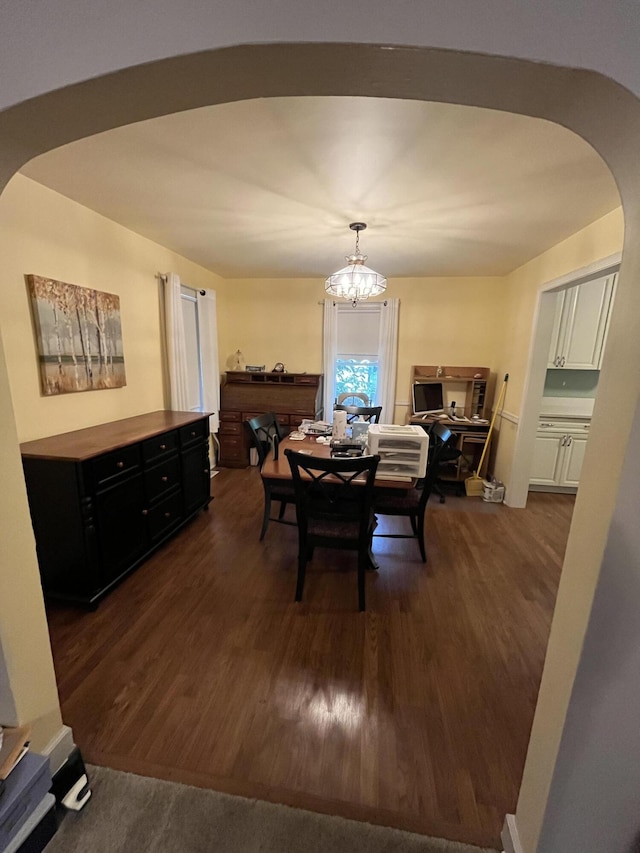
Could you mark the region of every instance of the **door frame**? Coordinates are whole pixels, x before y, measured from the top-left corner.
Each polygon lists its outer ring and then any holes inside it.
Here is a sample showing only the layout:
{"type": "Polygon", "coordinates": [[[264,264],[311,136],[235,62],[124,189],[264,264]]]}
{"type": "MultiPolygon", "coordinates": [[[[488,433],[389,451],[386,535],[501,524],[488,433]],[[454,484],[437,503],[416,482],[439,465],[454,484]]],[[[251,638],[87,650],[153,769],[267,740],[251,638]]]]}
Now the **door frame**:
{"type": "Polygon", "coordinates": [[[604,275],[612,274],[619,271],[622,255],[618,252],[543,284],[539,291],[532,323],[532,329],[522,401],[516,438],[509,486],[505,498],[505,504],[515,508],[526,508],[530,476],[538,421],[543,394],[548,361],[548,355],[556,308],[555,295],[566,289],[604,275]]]}

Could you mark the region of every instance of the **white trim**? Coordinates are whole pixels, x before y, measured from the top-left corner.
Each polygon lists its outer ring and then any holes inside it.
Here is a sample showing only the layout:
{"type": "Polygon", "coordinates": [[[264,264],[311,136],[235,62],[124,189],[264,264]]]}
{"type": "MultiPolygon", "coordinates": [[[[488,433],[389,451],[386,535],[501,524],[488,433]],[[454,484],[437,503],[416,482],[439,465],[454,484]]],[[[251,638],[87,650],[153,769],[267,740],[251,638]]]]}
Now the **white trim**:
{"type": "Polygon", "coordinates": [[[502,410],[502,411],[498,413],[499,417],[505,420],[518,425],[520,420],[519,416],[511,412],[506,410],[502,410]]]}
{"type": "Polygon", "coordinates": [[[501,835],[501,839],[504,846],[504,853],[524,853],[519,837],[517,828],[515,815],[507,814],[501,835]]]}
{"type": "Polygon", "coordinates": [[[555,308],[554,293],[592,278],[615,272],[620,267],[621,253],[616,253],[545,283],[540,287],[532,321],[532,326],[519,419],[519,428],[516,435],[510,476],[505,501],[508,506],[522,508],[526,506],[529,484],[530,469],[547,365],[548,347],[555,308]]]}
{"type": "Polygon", "coordinates": [[[69,757],[75,746],[71,728],[63,724],[56,734],[42,751],[42,754],[48,756],[51,773],[53,775],[59,770],[69,757]]]}

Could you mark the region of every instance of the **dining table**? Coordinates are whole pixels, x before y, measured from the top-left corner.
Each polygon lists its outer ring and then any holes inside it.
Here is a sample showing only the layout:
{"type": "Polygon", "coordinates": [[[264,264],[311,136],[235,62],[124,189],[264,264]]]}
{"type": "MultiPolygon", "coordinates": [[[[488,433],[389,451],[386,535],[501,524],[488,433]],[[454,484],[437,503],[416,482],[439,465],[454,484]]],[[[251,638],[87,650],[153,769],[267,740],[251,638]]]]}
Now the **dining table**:
{"type": "MultiPolygon", "coordinates": [[[[303,440],[292,439],[287,437],[278,442],[276,454],[271,450],[265,460],[261,472],[262,478],[267,481],[293,481],[290,465],[284,451],[287,449],[322,458],[331,458],[331,448],[329,442],[318,442],[316,437],[307,435],[303,440]]],[[[415,487],[417,480],[393,480],[386,477],[376,477],[373,488],[398,489],[407,490],[415,487]]],[[[372,541],[369,551],[369,562],[371,570],[377,570],[379,566],[374,556],[372,548],[372,541]]]]}

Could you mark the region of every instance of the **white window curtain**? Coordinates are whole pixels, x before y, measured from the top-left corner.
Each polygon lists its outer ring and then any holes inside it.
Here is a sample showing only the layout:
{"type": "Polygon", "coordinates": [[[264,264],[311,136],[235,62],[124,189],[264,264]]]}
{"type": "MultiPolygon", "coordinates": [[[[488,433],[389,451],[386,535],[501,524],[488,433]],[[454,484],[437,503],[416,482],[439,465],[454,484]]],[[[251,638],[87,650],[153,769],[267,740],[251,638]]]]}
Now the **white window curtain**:
{"type": "Polygon", "coordinates": [[[187,354],[181,295],[181,282],[179,276],[173,273],[167,273],[164,284],[165,336],[170,392],[170,405],[172,410],[179,411],[189,411],[189,391],[187,365],[187,354]]]}
{"type": "Polygon", "coordinates": [[[210,431],[216,434],[219,430],[220,382],[217,325],[217,304],[215,291],[205,290],[204,292],[198,291],[197,300],[198,333],[200,348],[202,380],[202,397],[203,411],[213,412],[210,418],[210,431]]]}
{"type": "Polygon", "coordinates": [[[380,367],[378,382],[378,392],[379,404],[382,405],[383,419],[386,423],[395,423],[395,407],[396,385],[398,338],[399,314],[399,299],[394,299],[386,299],[381,305],[379,348],[378,353],[380,367]]]}
{"type": "Polygon", "coordinates": [[[333,408],[336,395],[335,390],[335,365],[337,353],[338,325],[338,308],[337,303],[330,299],[324,299],[323,326],[323,344],[324,406],[323,418],[331,423],[333,416],[333,408]]]}

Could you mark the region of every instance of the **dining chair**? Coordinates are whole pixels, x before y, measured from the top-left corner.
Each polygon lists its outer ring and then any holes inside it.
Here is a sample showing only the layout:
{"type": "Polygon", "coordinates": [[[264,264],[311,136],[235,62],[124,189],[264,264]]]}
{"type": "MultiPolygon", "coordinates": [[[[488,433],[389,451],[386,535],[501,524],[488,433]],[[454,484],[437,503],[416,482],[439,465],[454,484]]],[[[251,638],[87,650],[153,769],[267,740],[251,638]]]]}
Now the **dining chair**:
{"type": "Polygon", "coordinates": [[[364,421],[370,423],[379,423],[381,415],[382,407],[380,406],[375,407],[365,406],[355,406],[339,404],[334,404],[334,411],[345,411],[347,414],[347,423],[350,424],[356,421],[364,421]]]}
{"type": "Polygon", "coordinates": [[[367,407],[370,406],[370,398],[365,392],[344,392],[339,394],[335,402],[340,405],[359,405],[367,407]]]}
{"type": "Polygon", "coordinates": [[[370,558],[371,540],[375,521],[372,504],[374,480],[380,457],[376,455],[344,459],[317,457],[288,449],[284,451],[290,465],[295,493],[296,513],[298,525],[298,567],[295,600],[302,601],[307,562],[312,559],[314,547],[325,547],[357,551],[358,606],[360,611],[365,611],[365,572],[371,565],[370,558]]]}
{"type": "Polygon", "coordinates": [[[430,444],[425,477],[420,480],[414,488],[405,489],[378,487],[374,488],[374,512],[376,516],[381,515],[408,517],[413,533],[375,533],[375,537],[390,538],[417,538],[420,552],[423,562],[427,561],[424,531],[424,519],[427,502],[434,488],[442,453],[451,435],[451,429],[441,424],[435,424],[429,434],[430,444]]]}
{"type": "MultiPolygon", "coordinates": [[[[265,460],[270,450],[278,458],[279,444],[283,436],[276,415],[271,412],[245,420],[245,425],[250,435],[252,443],[257,452],[259,468],[261,471],[265,460]]],[[[287,504],[293,504],[295,500],[293,485],[281,480],[272,480],[261,478],[264,490],[264,508],[261,532],[259,537],[260,541],[264,538],[270,520],[288,523],[284,518],[287,504]],[[281,502],[277,519],[271,519],[271,501],[281,502]]]]}

